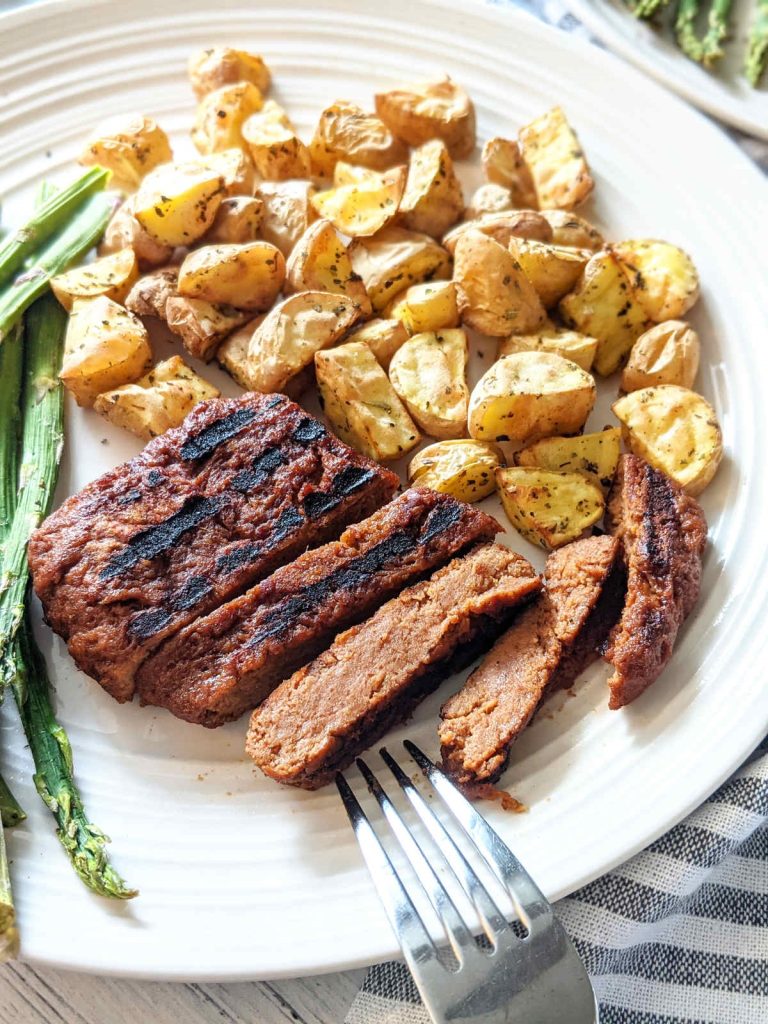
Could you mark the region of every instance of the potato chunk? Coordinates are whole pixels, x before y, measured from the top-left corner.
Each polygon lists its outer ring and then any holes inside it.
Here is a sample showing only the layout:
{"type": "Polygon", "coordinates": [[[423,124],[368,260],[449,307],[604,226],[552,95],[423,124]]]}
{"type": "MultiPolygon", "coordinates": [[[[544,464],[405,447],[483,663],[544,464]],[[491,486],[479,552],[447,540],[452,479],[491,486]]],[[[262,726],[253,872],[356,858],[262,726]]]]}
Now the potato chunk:
{"type": "Polygon", "coordinates": [[[167,300],[165,308],[165,316],[169,329],[180,337],[185,348],[192,356],[206,362],[213,358],[222,342],[238,327],[248,320],[250,313],[225,304],[215,304],[203,299],[175,295],[167,300]]]}
{"type": "Polygon", "coordinates": [[[651,321],[660,322],[681,317],[695,304],[699,295],[699,278],[694,263],[688,254],[678,247],[666,242],[654,240],[625,241],[612,247],[617,256],[629,274],[636,300],[651,321]]]}
{"type": "Polygon", "coordinates": [[[77,299],[92,298],[102,294],[117,303],[122,303],[139,275],[138,263],[133,248],[127,247],[113,254],[105,256],[91,263],[58,275],[51,280],[51,287],[56,297],[63,307],[69,311],[77,299]]]}
{"type": "Polygon", "coordinates": [[[523,158],[517,142],[499,137],[494,137],[485,143],[482,153],[482,164],[488,182],[503,186],[510,191],[513,207],[537,209],[538,199],[531,172],[523,158]]]}
{"type": "Polygon", "coordinates": [[[550,309],[567,293],[576,285],[591,255],[591,250],[570,248],[516,238],[511,238],[508,247],[510,252],[517,260],[539,296],[545,308],[550,309]]]}
{"type": "Polygon", "coordinates": [[[551,437],[540,440],[516,453],[514,462],[521,466],[533,466],[545,469],[585,473],[606,492],[610,487],[619,461],[621,442],[621,430],[617,428],[608,428],[598,432],[572,437],[551,437]]]}
{"type": "Polygon", "coordinates": [[[524,352],[505,356],[493,365],[479,381],[472,393],[469,406],[469,435],[479,440],[514,441],[527,444],[546,436],[576,433],[582,428],[594,405],[596,394],[595,382],[591,376],[574,363],[556,355],[537,352],[524,352]]]}
{"type": "Polygon", "coordinates": [[[462,222],[445,235],[442,243],[448,251],[453,253],[460,238],[466,233],[476,230],[492,238],[506,248],[513,237],[523,238],[545,242],[551,241],[552,231],[546,220],[533,210],[510,210],[494,213],[487,213],[475,219],[462,222]]]}
{"type": "Polygon", "coordinates": [[[134,216],[136,195],[127,198],[116,210],[108,223],[101,243],[97,249],[100,256],[114,254],[128,247],[133,248],[140,270],[148,270],[168,263],[173,253],[172,247],[158,243],[139,223],[134,216]]]}
{"type": "Polygon", "coordinates": [[[400,458],[419,443],[420,435],[405,407],[394,390],[386,374],[367,345],[354,341],[329,350],[318,352],[315,357],[315,367],[321,405],[333,429],[341,439],[376,461],[387,461],[400,458]]]}
{"type": "Polygon", "coordinates": [[[178,266],[168,266],[144,275],[137,280],[126,297],[124,305],[130,312],[138,316],[151,316],[166,321],[166,306],[169,299],[177,295],[178,266]]]}
{"type": "Polygon", "coordinates": [[[646,315],[635,299],[631,285],[623,268],[612,250],[602,250],[590,259],[576,288],[561,300],[559,308],[565,324],[579,331],[597,338],[599,343],[594,365],[598,373],[606,377],[619,369],[629,353],[634,343],[647,325],[646,315]]]}
{"type": "Polygon", "coordinates": [[[500,449],[495,445],[470,439],[457,439],[437,442],[423,449],[414,456],[408,468],[408,482],[419,487],[425,487],[467,502],[480,501],[496,490],[495,470],[504,465],[504,459],[500,449]]]}
{"type": "Polygon", "coordinates": [[[217,152],[200,156],[183,164],[183,168],[191,173],[204,172],[219,174],[222,180],[225,197],[245,196],[250,198],[254,193],[256,182],[255,168],[249,156],[241,148],[228,148],[217,152]]]}
{"type": "Polygon", "coordinates": [[[352,267],[347,247],[329,221],[322,219],[312,224],[298,241],[287,262],[286,275],[286,292],[321,291],[342,294],[359,304],[364,315],[371,315],[371,304],[362,280],[352,267]]]}
{"type": "Polygon", "coordinates": [[[377,318],[368,321],[349,335],[347,341],[364,343],[368,346],[383,369],[388,370],[392,358],[399,348],[408,340],[409,334],[404,324],[399,319],[381,319],[377,318]]]}
{"type": "Polygon", "coordinates": [[[262,238],[279,248],[284,257],[288,257],[298,241],[317,216],[311,204],[311,199],[315,192],[314,187],[310,181],[296,180],[278,183],[262,182],[258,188],[258,196],[263,204],[261,231],[262,238]]]}
{"type": "Polygon", "coordinates": [[[364,111],[355,104],[338,99],[321,113],[310,147],[313,173],[321,177],[332,177],[337,162],[342,161],[382,171],[407,160],[407,150],[400,139],[395,137],[387,126],[378,116],[364,111]]]}
{"type": "Polygon", "coordinates": [[[270,307],[279,293],[285,278],[285,262],[280,250],[266,242],[256,241],[252,243],[205,246],[188,253],[180,269],[178,283],[179,293],[187,298],[202,299],[213,303],[230,305],[242,310],[261,311],[270,307]]]}
{"type": "Polygon", "coordinates": [[[552,550],[578,539],[603,516],[605,502],[602,491],[595,483],[582,474],[529,467],[496,469],[496,478],[504,509],[514,528],[531,543],[547,550],[552,550]]]}
{"type": "Polygon", "coordinates": [[[91,407],[100,393],[140,378],[150,365],[152,354],[146,329],[139,319],[105,296],[89,299],[81,299],[74,303],[67,329],[63,362],[59,377],[73,394],[79,406],[91,407]]]}
{"type": "Polygon", "coordinates": [[[446,250],[428,235],[408,231],[397,226],[389,226],[371,238],[356,238],[349,247],[349,253],[353,268],[362,278],[375,312],[381,312],[395,295],[411,285],[435,279],[443,279],[450,276],[450,258],[446,250]]]}
{"type": "Polygon", "coordinates": [[[340,231],[352,237],[368,237],[375,234],[391,221],[397,213],[405,185],[407,170],[403,167],[397,167],[384,173],[370,172],[365,179],[317,193],[312,199],[312,205],[319,216],[327,219],[340,231]]]}
{"type": "Polygon", "coordinates": [[[588,249],[596,251],[604,247],[605,241],[601,233],[590,223],[584,218],[570,211],[555,209],[541,209],[540,216],[546,220],[552,229],[552,243],[559,246],[563,246],[588,249]]]}
{"type": "Polygon", "coordinates": [[[401,320],[410,334],[434,331],[459,326],[459,317],[455,284],[451,281],[434,281],[412,286],[396,297],[386,309],[385,315],[401,320]]]}
{"type": "Polygon", "coordinates": [[[396,136],[413,146],[418,146],[431,139],[441,139],[447,146],[451,156],[458,159],[468,157],[475,147],[476,123],[474,107],[466,91],[446,76],[441,79],[419,82],[376,94],[375,105],[378,115],[396,136]]]}
{"type": "Polygon", "coordinates": [[[594,182],[577,136],[558,105],[520,130],[519,136],[522,155],[531,173],[538,201],[538,207],[570,210],[586,200],[593,190],[594,182]]]}
{"type": "Polygon", "coordinates": [[[210,154],[231,148],[243,148],[244,144],[242,133],[243,123],[254,113],[258,112],[263,106],[263,97],[261,91],[252,82],[239,81],[232,84],[222,86],[205,95],[198,104],[195,122],[191,135],[193,143],[201,154],[210,154]]]}
{"type": "Polygon", "coordinates": [[[223,86],[233,85],[239,82],[248,82],[257,87],[260,92],[265,93],[270,86],[271,76],[268,67],[260,56],[241,50],[222,46],[203,50],[191,56],[188,62],[188,73],[195,95],[199,100],[209,93],[223,86]]]}
{"type": "Polygon", "coordinates": [[[524,335],[512,335],[508,338],[500,339],[497,350],[497,358],[507,355],[527,351],[538,351],[551,353],[573,361],[585,371],[590,371],[598,346],[597,339],[577,332],[552,326],[546,326],[536,333],[524,335]]]}
{"type": "Polygon", "coordinates": [[[400,202],[400,217],[405,227],[440,238],[463,214],[464,203],[461,185],[453,167],[453,162],[445,145],[439,138],[427,142],[413,151],[410,158],[405,189],[400,202]]]}
{"type": "Polygon", "coordinates": [[[425,433],[440,439],[463,437],[466,433],[469,393],[466,381],[468,350],[466,334],[461,328],[416,334],[400,347],[391,360],[389,371],[390,380],[395,391],[405,404],[412,418],[425,433]]]}
{"type": "Polygon", "coordinates": [[[191,244],[203,236],[211,226],[225,193],[223,179],[218,172],[190,166],[166,164],[147,175],[136,195],[133,212],[138,222],[157,243],[172,247],[191,244]]]}
{"type": "Polygon", "coordinates": [[[94,404],[94,409],[117,426],[124,428],[144,440],[148,440],[182,423],[187,414],[201,401],[220,396],[220,391],[193,371],[178,355],[158,364],[147,374],[136,382],[100,394],[94,404]]]}
{"type": "Polygon", "coordinates": [[[487,213],[495,213],[507,211],[514,209],[515,205],[510,189],[500,185],[491,183],[487,183],[478,187],[470,198],[465,210],[465,217],[469,220],[478,218],[487,213]]]}
{"type": "Polygon", "coordinates": [[[638,390],[620,398],[612,406],[614,413],[624,426],[624,440],[630,450],[670,477],[693,496],[700,494],[714,477],[723,455],[722,435],[715,411],[703,397],[686,388],[673,385],[662,385],[638,390]]]}
{"type": "Polygon", "coordinates": [[[247,196],[232,196],[222,200],[212,226],[205,237],[206,243],[239,244],[254,241],[258,236],[263,214],[263,203],[260,198],[247,196]]]}
{"type": "Polygon", "coordinates": [[[458,306],[463,322],[484,334],[497,337],[506,335],[513,331],[523,333],[533,331],[546,321],[546,313],[533,286],[512,254],[492,238],[477,231],[470,231],[460,237],[454,253],[454,281],[456,285],[458,306]]]}
{"type": "Polygon", "coordinates": [[[134,191],[148,172],[157,166],[172,160],[172,153],[168,137],[152,118],[138,114],[116,115],[99,125],[87,142],[78,162],[83,166],[100,165],[112,171],[111,186],[127,191],[134,191]]]}
{"type": "Polygon", "coordinates": [[[629,392],[656,385],[673,384],[688,388],[692,387],[698,371],[700,355],[700,343],[698,335],[687,323],[677,320],[671,320],[655,325],[639,337],[632,348],[628,362],[623,371],[621,381],[622,390],[629,392]]]}
{"type": "Polygon", "coordinates": [[[292,128],[279,123],[269,123],[260,119],[260,114],[250,116],[243,124],[241,131],[243,140],[258,174],[265,180],[279,181],[309,177],[311,172],[310,152],[292,128]]]}

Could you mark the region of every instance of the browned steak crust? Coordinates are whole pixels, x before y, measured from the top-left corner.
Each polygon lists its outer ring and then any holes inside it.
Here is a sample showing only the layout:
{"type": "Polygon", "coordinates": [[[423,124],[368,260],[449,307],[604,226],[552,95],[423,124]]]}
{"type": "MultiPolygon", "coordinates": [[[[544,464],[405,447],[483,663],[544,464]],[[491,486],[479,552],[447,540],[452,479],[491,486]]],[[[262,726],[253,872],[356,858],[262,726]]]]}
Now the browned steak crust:
{"type": "Polygon", "coordinates": [[[707,525],[701,506],[666,476],[635,455],[628,454],[621,457],[616,479],[609,498],[607,520],[609,528],[622,542],[627,570],[627,596],[621,619],[612,632],[604,656],[616,669],[609,680],[610,708],[617,709],[630,703],[656,680],[670,659],[679,628],[692,609],[698,597],[701,575],[701,558],[706,543],[707,525]]]}
{"type": "Polygon", "coordinates": [[[408,589],[382,606],[369,620],[338,635],[329,649],[278,687],[252,715],[246,750],[263,772],[279,782],[314,789],[330,781],[336,771],[348,765],[357,754],[406,717],[421,699],[437,687],[448,672],[466,663],[502,629],[513,609],[539,591],[541,583],[527,560],[499,545],[484,545],[453,561],[429,579],[408,589]]]}
{"type": "Polygon", "coordinates": [[[198,405],[181,426],[152,440],[140,455],[103,476],[66,501],[32,536],[29,553],[34,586],[51,627],[66,639],[75,662],[121,702],[133,697],[135,671],[152,649],[189,622],[231,598],[307,548],[337,536],[346,525],[371,513],[390,498],[397,486],[397,477],[346,446],[306,412],[282,395],[247,394],[237,399],[208,401],[198,405]]]}
{"type": "Polygon", "coordinates": [[[545,570],[545,590],[496,643],[460,691],[443,704],[439,731],[444,769],[462,786],[469,788],[495,782],[506,767],[511,746],[525,728],[544,699],[556,689],[570,686],[583,669],[598,656],[598,649],[620,612],[624,576],[620,568],[620,545],[614,537],[591,537],[568,545],[549,555],[545,570]]]}
{"type": "Polygon", "coordinates": [[[364,521],[347,529],[339,540],[307,552],[242,595],[182,629],[146,660],[137,675],[137,688],[142,702],[165,707],[180,718],[212,727],[235,718],[258,705],[278,683],[315,656],[330,643],[337,632],[363,620],[395,593],[479,542],[492,540],[501,528],[493,518],[474,507],[435,491],[411,488],[364,521]]]}

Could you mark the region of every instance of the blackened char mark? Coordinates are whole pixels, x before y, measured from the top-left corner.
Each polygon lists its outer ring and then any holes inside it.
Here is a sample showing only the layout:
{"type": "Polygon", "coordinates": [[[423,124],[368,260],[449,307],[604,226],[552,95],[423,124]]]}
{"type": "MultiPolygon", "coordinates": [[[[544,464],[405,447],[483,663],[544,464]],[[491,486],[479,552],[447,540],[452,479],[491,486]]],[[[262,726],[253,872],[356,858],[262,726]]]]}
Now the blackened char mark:
{"type": "Polygon", "coordinates": [[[300,512],[294,508],[289,508],[280,515],[275,525],[275,528],[268,542],[267,547],[273,547],[287,538],[290,534],[303,527],[305,521],[300,512]]]}
{"type": "Polygon", "coordinates": [[[453,503],[440,505],[432,510],[427,519],[420,537],[421,543],[426,543],[447,530],[461,520],[464,511],[459,503],[453,503]]]}
{"type": "Polygon", "coordinates": [[[137,640],[145,640],[163,630],[171,622],[171,615],[163,609],[159,608],[138,613],[130,622],[128,626],[128,635],[137,640]]]}
{"type": "Polygon", "coordinates": [[[213,589],[211,585],[204,576],[198,575],[190,578],[177,594],[172,599],[173,608],[177,611],[184,611],[193,607],[212,593],[213,589]]]}
{"type": "Polygon", "coordinates": [[[223,505],[223,499],[194,496],[186,501],[180,510],[163,522],[140,532],[130,539],[123,549],[111,559],[100,575],[100,579],[112,579],[126,572],[135,566],[139,561],[151,559],[175,546],[184,534],[195,528],[205,521],[214,517],[223,505]]]}
{"type": "Polygon", "coordinates": [[[124,506],[135,503],[141,499],[141,491],[137,489],[132,489],[132,490],[121,496],[117,499],[117,503],[121,506],[124,506]]]}
{"type": "Polygon", "coordinates": [[[303,526],[305,521],[299,512],[293,508],[289,508],[280,515],[276,521],[272,532],[262,547],[252,543],[242,544],[217,559],[216,566],[217,570],[226,574],[236,571],[245,565],[256,561],[263,551],[271,549],[284,540],[293,532],[303,526]]]}
{"type": "Polygon", "coordinates": [[[308,518],[312,520],[316,519],[330,511],[341,503],[341,498],[325,492],[312,492],[303,501],[303,508],[308,518]]]}
{"type": "Polygon", "coordinates": [[[322,424],[311,417],[304,417],[300,422],[291,435],[293,440],[297,443],[307,445],[318,441],[325,436],[326,431],[322,424]]]}
{"type": "Polygon", "coordinates": [[[147,475],[146,481],[149,486],[153,488],[166,481],[167,478],[159,471],[155,469],[151,469],[147,475]]]}
{"type": "Polygon", "coordinates": [[[202,458],[210,454],[220,445],[237,434],[256,418],[258,410],[248,407],[242,407],[229,415],[215,421],[190,438],[181,446],[180,453],[182,458],[189,461],[202,458]]]}
{"type": "Polygon", "coordinates": [[[253,562],[258,558],[261,549],[255,544],[251,543],[246,543],[235,548],[226,554],[221,556],[217,559],[216,566],[217,570],[222,573],[227,574],[234,572],[246,565],[253,562]]]}
{"type": "Polygon", "coordinates": [[[370,481],[375,475],[375,471],[371,469],[367,469],[362,467],[348,466],[335,475],[332,482],[332,489],[334,494],[344,496],[354,493],[370,481]]]}
{"type": "Polygon", "coordinates": [[[241,493],[246,493],[262,484],[282,465],[286,463],[286,456],[276,447],[270,447],[252,461],[252,469],[242,471],[235,476],[232,482],[232,488],[241,493]]]}

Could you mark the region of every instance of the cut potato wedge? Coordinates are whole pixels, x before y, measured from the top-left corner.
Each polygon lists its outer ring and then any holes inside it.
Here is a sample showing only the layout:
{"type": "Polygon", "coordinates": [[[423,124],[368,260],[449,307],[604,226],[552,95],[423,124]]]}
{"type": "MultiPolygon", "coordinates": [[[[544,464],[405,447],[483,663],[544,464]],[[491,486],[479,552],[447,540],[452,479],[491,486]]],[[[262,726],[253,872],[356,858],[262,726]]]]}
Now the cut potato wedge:
{"type": "Polygon", "coordinates": [[[151,117],[138,114],[121,114],[113,117],[99,125],[87,142],[78,162],[83,166],[99,165],[111,171],[110,187],[131,191],[135,190],[146,175],[157,166],[172,161],[172,152],[167,135],[151,117]]]}
{"type": "Polygon", "coordinates": [[[225,304],[214,304],[207,300],[175,295],[167,300],[165,307],[165,316],[169,329],[180,337],[185,348],[192,356],[205,362],[211,361],[222,342],[237,328],[249,319],[250,313],[225,304]]]}
{"type": "Polygon", "coordinates": [[[512,237],[508,244],[509,251],[515,257],[533,286],[546,309],[552,308],[565,295],[574,288],[592,254],[590,250],[570,248],[512,237]]]}
{"type": "Polygon", "coordinates": [[[258,55],[228,47],[221,46],[202,50],[191,56],[188,62],[188,73],[193,89],[198,100],[218,88],[240,82],[250,82],[263,93],[269,89],[271,78],[270,71],[262,58],[258,55]]]}
{"type": "Polygon", "coordinates": [[[624,440],[630,450],[670,477],[688,493],[695,496],[701,493],[714,477],[723,455],[722,433],[714,409],[703,397],[686,388],[673,385],[663,385],[639,390],[622,397],[613,404],[613,411],[623,425],[624,440]]]}
{"type": "Polygon", "coordinates": [[[163,320],[167,319],[166,308],[168,300],[177,295],[178,266],[168,266],[144,275],[137,280],[126,297],[125,302],[125,308],[135,315],[143,317],[150,316],[163,320]]]}
{"type": "Polygon", "coordinates": [[[466,207],[464,215],[467,220],[476,219],[487,213],[495,213],[508,211],[514,209],[516,205],[513,200],[511,190],[503,186],[491,182],[478,187],[472,195],[466,207]]]}
{"type": "Polygon", "coordinates": [[[551,243],[560,246],[589,249],[595,251],[602,249],[605,243],[603,236],[589,221],[571,211],[556,209],[543,209],[538,212],[550,225],[552,232],[551,243]]]}
{"type": "Polygon", "coordinates": [[[495,137],[485,143],[482,153],[482,164],[488,182],[506,187],[511,194],[513,206],[520,209],[536,209],[538,205],[538,198],[530,170],[523,158],[517,141],[495,137]]]}
{"type": "Polygon", "coordinates": [[[205,237],[206,244],[241,244],[254,241],[258,236],[263,214],[263,203],[260,198],[247,196],[232,196],[222,200],[212,226],[205,237]]]}
{"type": "Polygon", "coordinates": [[[264,240],[276,246],[287,259],[296,244],[317,216],[310,202],[316,190],[310,181],[298,180],[278,183],[264,182],[259,185],[257,193],[263,204],[261,235],[264,240]]]}
{"type": "Polygon", "coordinates": [[[606,492],[610,487],[616,472],[621,448],[621,428],[607,428],[599,432],[572,437],[552,437],[543,439],[517,452],[515,456],[516,464],[522,466],[535,466],[543,469],[585,473],[606,492]]]}
{"type": "Polygon", "coordinates": [[[420,435],[405,407],[395,392],[386,374],[366,344],[354,342],[315,354],[315,367],[321,405],[333,429],[341,439],[376,461],[388,461],[400,458],[419,443],[420,435]]]}
{"type": "Polygon", "coordinates": [[[256,172],[250,157],[240,148],[229,148],[224,150],[195,158],[180,165],[183,170],[192,174],[207,173],[219,174],[223,183],[224,197],[253,196],[256,184],[256,172]]]}
{"type": "Polygon", "coordinates": [[[172,247],[191,244],[203,236],[211,227],[225,192],[223,178],[217,171],[191,166],[165,164],[148,174],[136,195],[132,212],[141,226],[161,245],[172,247]]]}
{"type": "Polygon", "coordinates": [[[321,291],[342,294],[359,304],[364,316],[371,315],[372,307],[363,282],[358,274],[353,270],[347,247],[328,220],[322,219],[312,224],[298,241],[287,262],[286,269],[286,292],[321,291]]]}
{"type": "Polygon", "coordinates": [[[508,338],[500,339],[497,350],[497,360],[506,355],[527,351],[538,351],[551,353],[573,361],[585,371],[590,371],[598,346],[597,339],[578,332],[546,325],[541,330],[533,334],[519,335],[512,335],[508,338]]]}
{"type": "Polygon", "coordinates": [[[452,255],[460,238],[470,231],[478,231],[492,238],[506,248],[513,237],[525,238],[537,241],[547,242],[551,241],[552,231],[549,223],[534,210],[508,210],[495,213],[486,213],[475,219],[462,222],[444,236],[443,245],[452,255]]]}
{"type": "Polygon", "coordinates": [[[351,237],[370,237],[379,231],[395,217],[404,190],[407,172],[405,167],[397,167],[380,175],[373,172],[361,181],[337,187],[315,194],[311,201],[318,215],[330,221],[338,230],[351,237]]]}
{"type": "Polygon", "coordinates": [[[231,244],[204,246],[189,253],[179,269],[178,292],[187,298],[202,299],[213,303],[230,305],[242,310],[261,311],[269,308],[279,293],[285,278],[285,262],[280,250],[266,242],[257,241],[239,245],[231,244]]]}
{"type": "Polygon", "coordinates": [[[399,210],[400,221],[409,229],[440,237],[461,217],[464,210],[464,201],[461,185],[453,167],[453,163],[445,143],[437,138],[423,144],[412,152],[409,163],[405,188],[400,203],[399,210]]]}
{"type": "Polygon", "coordinates": [[[102,294],[116,303],[122,303],[139,275],[138,261],[132,248],[127,247],[113,254],[105,256],[93,262],[58,275],[51,280],[51,287],[57,299],[66,310],[70,311],[76,300],[96,297],[102,294]]]}
{"type": "Polygon", "coordinates": [[[640,336],[632,348],[629,359],[622,374],[621,383],[622,390],[629,392],[657,385],[672,384],[691,389],[698,371],[700,355],[700,343],[698,335],[687,323],[677,320],[671,320],[656,325],[640,336]]]}
{"type": "Polygon", "coordinates": [[[395,295],[414,284],[450,277],[450,257],[446,250],[428,235],[409,231],[395,226],[389,226],[371,238],[356,238],[349,247],[349,253],[354,271],[361,276],[375,312],[381,312],[395,295]]]}
{"type": "Polygon", "coordinates": [[[433,437],[442,439],[463,437],[466,433],[469,393],[466,381],[466,370],[468,359],[468,348],[466,334],[461,328],[416,334],[400,347],[391,360],[389,376],[395,391],[405,404],[412,418],[423,431],[433,437]]]}
{"type": "Polygon", "coordinates": [[[466,91],[446,76],[441,79],[419,82],[376,94],[375,99],[376,112],[396,137],[413,146],[418,146],[432,139],[442,139],[453,158],[466,158],[474,151],[476,135],[476,121],[474,107],[466,91]]]}
{"type": "Polygon", "coordinates": [[[242,126],[247,119],[262,108],[264,100],[260,89],[250,81],[239,81],[234,83],[222,86],[204,95],[198,105],[195,122],[191,135],[195,146],[201,154],[210,154],[231,148],[244,148],[242,126]]]}
{"type": "Polygon", "coordinates": [[[414,334],[450,328],[458,327],[460,322],[455,285],[452,281],[433,281],[412,286],[396,297],[387,307],[384,316],[397,319],[403,323],[410,334],[414,334]]]}
{"type": "Polygon", "coordinates": [[[129,247],[134,250],[140,271],[146,271],[167,264],[173,254],[173,248],[159,243],[148,233],[136,219],[134,215],[136,195],[127,198],[116,210],[108,222],[103,238],[97,249],[99,256],[110,255],[129,247]]]}
{"type": "Polygon", "coordinates": [[[282,181],[286,180],[308,178],[311,173],[311,164],[309,150],[292,128],[280,123],[264,121],[257,113],[248,118],[242,125],[241,132],[244,143],[257,172],[263,180],[282,181]]]}
{"type": "Polygon", "coordinates": [[[311,157],[313,174],[329,178],[333,176],[336,164],[340,161],[382,171],[407,161],[407,149],[400,138],[396,137],[378,116],[366,112],[354,104],[344,101],[336,101],[322,112],[309,148],[311,157]]]}
{"type": "Polygon", "coordinates": [[[586,200],[592,192],[594,185],[587,162],[576,135],[560,107],[556,106],[520,130],[519,137],[523,158],[531,173],[538,201],[537,206],[542,209],[552,208],[570,210],[586,200]]]}
{"type": "Polygon", "coordinates": [[[392,358],[399,348],[408,340],[409,334],[405,326],[399,319],[381,319],[377,318],[369,321],[351,333],[348,338],[348,342],[360,342],[366,344],[371,350],[383,369],[388,370],[392,358]]]}
{"type": "Polygon", "coordinates": [[[515,467],[496,469],[496,480],[504,509],[513,527],[530,542],[546,550],[552,550],[578,539],[603,516],[605,503],[601,488],[581,473],[548,470],[531,467],[515,467]]]}
{"type": "Polygon", "coordinates": [[[504,465],[503,453],[496,445],[471,439],[457,439],[437,442],[423,449],[414,456],[408,468],[408,482],[418,487],[425,487],[467,502],[480,501],[496,490],[495,470],[504,465]]]}
{"type": "Polygon", "coordinates": [[[694,264],[689,255],[677,246],[659,240],[635,240],[620,243],[612,247],[629,276],[636,300],[651,320],[660,322],[681,317],[695,304],[699,295],[699,277],[694,264]]]}

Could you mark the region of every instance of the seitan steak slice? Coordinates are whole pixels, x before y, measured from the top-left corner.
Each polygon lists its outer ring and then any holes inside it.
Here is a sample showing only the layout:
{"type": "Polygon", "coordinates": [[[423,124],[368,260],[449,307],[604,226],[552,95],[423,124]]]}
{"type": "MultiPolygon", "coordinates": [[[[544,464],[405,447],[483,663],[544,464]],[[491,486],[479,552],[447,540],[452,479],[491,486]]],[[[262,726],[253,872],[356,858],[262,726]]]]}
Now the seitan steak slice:
{"type": "Polygon", "coordinates": [[[357,754],[410,714],[415,706],[453,670],[468,663],[500,630],[514,609],[540,590],[540,581],[527,560],[499,545],[484,545],[453,561],[429,579],[408,589],[382,606],[369,620],[339,635],[328,650],[279,686],[252,715],[246,750],[265,774],[282,783],[314,789],[330,781],[336,771],[346,767],[357,754]]]}

